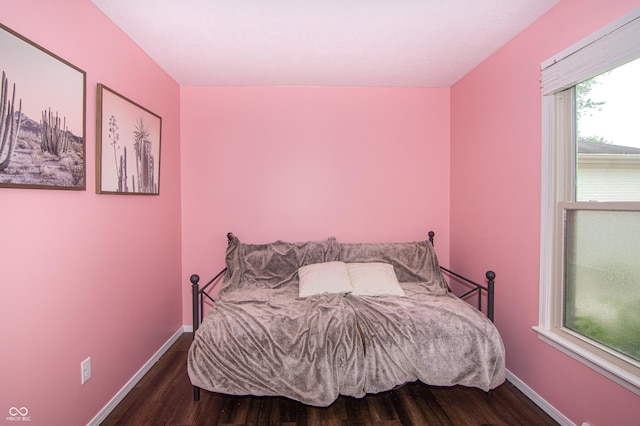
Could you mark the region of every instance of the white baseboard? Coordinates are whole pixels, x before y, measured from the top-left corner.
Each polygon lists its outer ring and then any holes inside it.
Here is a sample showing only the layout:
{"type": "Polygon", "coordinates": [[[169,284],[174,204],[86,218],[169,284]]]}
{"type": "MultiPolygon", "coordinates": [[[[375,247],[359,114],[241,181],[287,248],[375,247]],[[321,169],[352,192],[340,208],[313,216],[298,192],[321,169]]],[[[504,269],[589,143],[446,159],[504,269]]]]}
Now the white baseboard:
{"type": "Polygon", "coordinates": [[[151,368],[184,332],[184,327],[180,327],[163,345],[142,367],[124,386],[87,425],[90,426],[98,426],[115,408],[144,376],[151,368]]]}
{"type": "Polygon", "coordinates": [[[193,326],[191,325],[184,325],[183,328],[183,332],[187,333],[188,332],[193,332],[193,326]]]}
{"type": "Polygon", "coordinates": [[[507,370],[506,373],[506,379],[510,382],[526,396],[562,426],[577,426],[559,411],[540,396],[516,376],[507,370]]]}

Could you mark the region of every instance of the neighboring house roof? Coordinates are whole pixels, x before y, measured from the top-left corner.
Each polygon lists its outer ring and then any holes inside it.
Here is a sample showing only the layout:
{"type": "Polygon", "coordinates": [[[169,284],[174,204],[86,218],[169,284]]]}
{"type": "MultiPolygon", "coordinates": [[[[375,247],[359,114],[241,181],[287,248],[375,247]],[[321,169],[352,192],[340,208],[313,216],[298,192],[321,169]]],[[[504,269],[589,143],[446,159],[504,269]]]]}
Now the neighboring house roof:
{"type": "Polygon", "coordinates": [[[595,142],[583,141],[578,141],[578,153],[583,154],[640,154],[640,148],[631,147],[609,144],[595,142]]]}

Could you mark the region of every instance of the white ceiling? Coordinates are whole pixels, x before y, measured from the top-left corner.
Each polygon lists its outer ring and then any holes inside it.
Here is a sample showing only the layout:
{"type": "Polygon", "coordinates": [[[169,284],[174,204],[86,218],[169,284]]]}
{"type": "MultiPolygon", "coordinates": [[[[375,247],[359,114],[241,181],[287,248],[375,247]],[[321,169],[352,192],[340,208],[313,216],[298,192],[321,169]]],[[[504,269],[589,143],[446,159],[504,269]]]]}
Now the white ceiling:
{"type": "Polygon", "coordinates": [[[449,87],[560,1],[552,0],[225,0],[90,0],[181,85],[231,86],[371,86],[449,87]]]}

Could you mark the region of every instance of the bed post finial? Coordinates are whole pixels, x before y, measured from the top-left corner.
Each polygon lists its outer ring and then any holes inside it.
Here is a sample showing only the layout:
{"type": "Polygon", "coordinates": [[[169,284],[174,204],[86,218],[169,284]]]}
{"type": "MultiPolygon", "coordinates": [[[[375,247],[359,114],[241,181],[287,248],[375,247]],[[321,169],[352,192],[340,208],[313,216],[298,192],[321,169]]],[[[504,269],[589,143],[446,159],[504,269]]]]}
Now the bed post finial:
{"type": "Polygon", "coordinates": [[[234,236],[232,232],[231,232],[227,233],[227,235],[228,243],[232,243],[230,242],[232,241],[234,236]]]}
{"type": "Polygon", "coordinates": [[[434,240],[435,232],[433,231],[429,231],[428,233],[429,241],[430,241],[433,246],[434,244],[434,240]]]}
{"type": "Polygon", "coordinates": [[[487,308],[487,316],[493,323],[494,319],[494,293],[495,279],[496,275],[494,271],[490,270],[486,272],[487,284],[488,301],[487,308]]]}

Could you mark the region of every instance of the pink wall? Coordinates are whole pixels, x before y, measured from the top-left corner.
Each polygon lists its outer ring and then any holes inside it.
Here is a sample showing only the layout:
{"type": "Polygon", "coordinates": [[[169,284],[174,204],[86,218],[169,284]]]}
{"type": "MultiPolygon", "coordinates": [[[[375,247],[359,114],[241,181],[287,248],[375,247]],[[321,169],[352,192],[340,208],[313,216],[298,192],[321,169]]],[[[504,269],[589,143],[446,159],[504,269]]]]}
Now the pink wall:
{"type": "Polygon", "coordinates": [[[28,407],[32,425],[87,424],[142,366],[182,325],[180,298],[180,237],[179,87],[88,0],[65,0],[64,4],[45,0],[3,1],[0,19],[2,23],[87,72],[86,121],[87,191],[73,191],[0,188],[0,276],[0,419],[5,419],[11,406],[28,407]],[[163,117],[160,190],[160,196],[120,196],[95,194],[95,145],[96,85],[103,83],[163,117]],[[92,357],[93,377],[84,385],[80,386],[80,362],[88,356],[92,357]]]}
{"type": "Polygon", "coordinates": [[[183,228],[183,320],[191,325],[188,278],[193,272],[208,278],[223,267],[227,232],[232,231],[243,241],[258,243],[279,239],[298,241],[334,236],[341,241],[404,241],[425,238],[430,228],[437,232],[437,245],[443,263],[448,263],[449,203],[449,89],[369,88],[235,87],[224,88],[181,87],[182,206],[183,228]]]}
{"type": "Polygon", "coordinates": [[[540,221],[541,125],[540,62],[569,46],[640,5],[638,0],[565,0],[451,88],[451,258],[453,267],[468,273],[478,273],[490,266],[497,271],[496,322],[505,341],[508,369],[577,425],[586,420],[592,425],[638,425],[640,398],[539,340],[531,327],[538,324],[540,221]]]}

